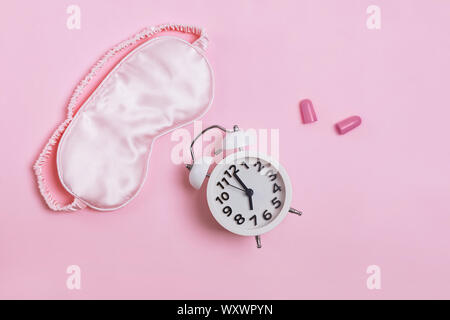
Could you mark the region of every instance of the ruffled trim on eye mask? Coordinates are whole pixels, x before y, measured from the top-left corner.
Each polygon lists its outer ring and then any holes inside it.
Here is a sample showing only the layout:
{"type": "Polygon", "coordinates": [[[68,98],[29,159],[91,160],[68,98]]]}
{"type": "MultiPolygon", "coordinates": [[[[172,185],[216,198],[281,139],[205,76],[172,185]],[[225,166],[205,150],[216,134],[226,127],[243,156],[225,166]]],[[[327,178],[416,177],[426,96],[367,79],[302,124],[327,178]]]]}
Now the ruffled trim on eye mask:
{"type": "Polygon", "coordinates": [[[162,25],[149,27],[136,34],[130,38],[122,42],[111,49],[92,67],[90,71],[78,85],[74,91],[69,101],[68,108],[67,118],[55,131],[39,156],[33,167],[37,179],[39,190],[49,208],[55,211],[75,211],[87,207],[80,199],[75,198],[73,202],[67,205],[62,205],[55,199],[47,185],[45,177],[43,175],[42,168],[48,161],[53,150],[67,127],[73,119],[78,101],[80,97],[91,80],[94,79],[98,71],[112,58],[118,53],[124,49],[135,44],[144,39],[150,38],[156,34],[166,31],[176,31],[196,35],[200,37],[192,43],[202,50],[206,50],[208,42],[207,36],[204,30],[198,27],[175,24],[164,24],[162,25]]]}

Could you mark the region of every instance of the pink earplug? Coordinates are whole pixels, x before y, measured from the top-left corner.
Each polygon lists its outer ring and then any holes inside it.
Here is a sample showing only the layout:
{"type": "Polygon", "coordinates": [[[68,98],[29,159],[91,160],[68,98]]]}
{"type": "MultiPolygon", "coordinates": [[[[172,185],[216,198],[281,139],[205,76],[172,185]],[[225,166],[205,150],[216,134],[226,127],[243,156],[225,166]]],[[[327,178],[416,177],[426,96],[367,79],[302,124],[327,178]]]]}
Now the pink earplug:
{"type": "Polygon", "coordinates": [[[303,121],[304,124],[311,123],[317,121],[317,117],[312,103],[309,99],[305,99],[300,102],[300,109],[303,121]]]}
{"type": "Polygon", "coordinates": [[[345,119],[341,121],[336,124],[336,128],[339,134],[344,134],[359,126],[360,125],[362,121],[360,117],[358,116],[352,116],[350,117],[345,119]]]}

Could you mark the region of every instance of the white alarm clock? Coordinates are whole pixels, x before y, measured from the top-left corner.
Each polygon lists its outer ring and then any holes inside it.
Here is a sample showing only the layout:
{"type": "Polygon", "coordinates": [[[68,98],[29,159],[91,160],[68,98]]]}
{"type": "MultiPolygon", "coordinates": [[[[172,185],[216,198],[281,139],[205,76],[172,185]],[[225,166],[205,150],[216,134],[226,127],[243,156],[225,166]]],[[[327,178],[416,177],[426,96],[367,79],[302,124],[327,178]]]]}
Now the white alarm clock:
{"type": "MultiPolygon", "coordinates": [[[[249,152],[242,149],[247,146],[248,140],[243,132],[236,125],[231,131],[217,125],[205,129],[192,141],[191,148],[192,164],[186,166],[190,170],[189,181],[194,188],[199,189],[206,178],[208,178],[207,191],[207,200],[210,211],[218,223],[229,231],[242,236],[256,236],[257,248],[261,247],[261,235],[275,228],[286,216],[288,212],[301,215],[301,212],[290,207],[292,196],[292,189],[290,180],[286,171],[276,160],[265,154],[249,152]],[[197,139],[210,129],[219,129],[226,132],[223,145],[224,150],[236,149],[239,151],[229,155],[223,159],[213,168],[212,172],[208,174],[213,158],[205,156],[198,160],[194,158],[193,146],[197,139]]],[[[223,151],[218,149],[218,153],[223,151]]]]}

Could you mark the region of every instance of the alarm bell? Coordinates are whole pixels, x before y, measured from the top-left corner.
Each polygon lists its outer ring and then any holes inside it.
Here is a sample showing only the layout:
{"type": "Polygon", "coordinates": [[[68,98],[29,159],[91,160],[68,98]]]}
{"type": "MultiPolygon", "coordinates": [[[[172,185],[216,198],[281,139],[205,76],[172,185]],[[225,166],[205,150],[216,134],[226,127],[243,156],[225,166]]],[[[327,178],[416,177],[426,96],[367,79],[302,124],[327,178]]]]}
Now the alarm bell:
{"type": "MultiPolygon", "coordinates": [[[[195,159],[193,149],[193,147],[197,139],[201,137],[204,133],[212,129],[218,129],[226,133],[225,137],[223,141],[223,150],[228,150],[237,149],[242,148],[248,145],[248,141],[247,137],[244,132],[240,131],[238,126],[236,125],[230,130],[218,125],[214,125],[205,129],[193,140],[191,144],[190,149],[192,160],[192,164],[185,166],[190,170],[189,177],[189,181],[192,187],[196,189],[200,189],[204,181],[208,174],[208,171],[213,161],[213,157],[205,156],[199,159],[195,159]]],[[[215,155],[220,154],[217,151],[215,155]]],[[[220,153],[222,150],[220,149],[220,153]]]]}
{"type": "Polygon", "coordinates": [[[194,161],[190,168],[189,179],[191,186],[198,190],[199,189],[200,189],[208,173],[209,168],[213,161],[213,157],[205,156],[200,159],[195,161],[194,161]]]}

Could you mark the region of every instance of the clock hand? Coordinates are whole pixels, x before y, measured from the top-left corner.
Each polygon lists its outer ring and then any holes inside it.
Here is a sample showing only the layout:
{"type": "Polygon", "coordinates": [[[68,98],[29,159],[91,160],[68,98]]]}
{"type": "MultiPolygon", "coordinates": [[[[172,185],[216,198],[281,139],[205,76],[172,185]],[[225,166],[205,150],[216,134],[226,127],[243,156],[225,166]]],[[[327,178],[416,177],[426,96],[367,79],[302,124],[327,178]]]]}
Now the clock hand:
{"type": "Polygon", "coordinates": [[[230,186],[237,189],[245,192],[245,190],[236,186],[235,186],[231,184],[228,185],[230,186]]]}
{"type": "Polygon", "coordinates": [[[250,210],[253,210],[253,205],[252,198],[253,190],[251,189],[247,189],[247,191],[231,184],[228,185],[230,186],[237,189],[245,192],[249,199],[250,210]],[[250,194],[251,192],[251,196],[250,194]]]}
{"type": "Polygon", "coordinates": [[[238,177],[236,172],[234,173],[233,174],[233,175],[241,186],[243,187],[245,192],[247,193],[247,190],[249,190],[249,188],[247,188],[243,181],[239,178],[239,175],[238,177]]]}
{"type": "Polygon", "coordinates": [[[253,193],[254,193],[252,189],[247,188],[243,181],[240,179],[236,172],[233,175],[242,187],[243,187],[246,194],[249,199],[250,210],[253,210],[253,204],[252,199],[253,193]]]}

